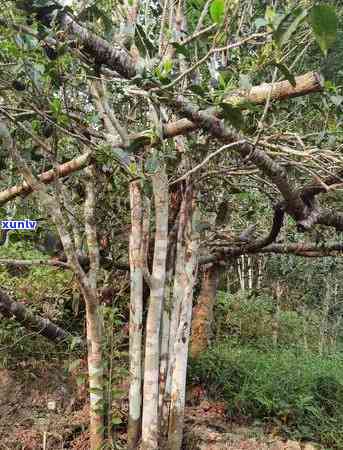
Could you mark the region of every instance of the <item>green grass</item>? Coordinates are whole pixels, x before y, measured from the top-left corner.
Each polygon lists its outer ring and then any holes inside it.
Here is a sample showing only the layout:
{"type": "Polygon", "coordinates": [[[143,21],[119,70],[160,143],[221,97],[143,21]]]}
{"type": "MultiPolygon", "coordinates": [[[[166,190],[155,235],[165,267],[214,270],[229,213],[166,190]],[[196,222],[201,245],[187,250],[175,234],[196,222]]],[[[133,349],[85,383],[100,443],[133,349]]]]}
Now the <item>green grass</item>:
{"type": "Polygon", "coordinates": [[[296,353],[290,350],[277,350],[263,351],[247,346],[231,346],[228,342],[216,346],[205,353],[197,360],[190,363],[189,378],[191,382],[202,383],[207,386],[212,397],[226,400],[228,414],[233,417],[238,416],[275,425],[279,432],[295,439],[314,440],[332,448],[343,448],[343,354],[338,354],[324,358],[314,354],[296,353]]]}

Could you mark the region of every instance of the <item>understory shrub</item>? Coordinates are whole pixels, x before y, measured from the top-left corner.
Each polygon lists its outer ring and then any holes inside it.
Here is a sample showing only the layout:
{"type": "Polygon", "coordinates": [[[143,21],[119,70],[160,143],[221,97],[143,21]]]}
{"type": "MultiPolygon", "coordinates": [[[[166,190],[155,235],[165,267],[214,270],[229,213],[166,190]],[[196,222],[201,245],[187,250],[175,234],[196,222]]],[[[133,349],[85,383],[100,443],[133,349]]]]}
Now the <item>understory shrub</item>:
{"type": "Polygon", "coordinates": [[[205,384],[208,388],[209,396],[226,400],[228,413],[231,417],[242,416],[275,425],[278,431],[293,438],[315,440],[333,448],[343,448],[343,361],[341,353],[324,358],[314,354],[296,352],[289,350],[277,350],[262,351],[250,346],[239,347],[226,343],[217,345],[205,353],[198,359],[190,362],[189,378],[191,382],[205,384]]]}

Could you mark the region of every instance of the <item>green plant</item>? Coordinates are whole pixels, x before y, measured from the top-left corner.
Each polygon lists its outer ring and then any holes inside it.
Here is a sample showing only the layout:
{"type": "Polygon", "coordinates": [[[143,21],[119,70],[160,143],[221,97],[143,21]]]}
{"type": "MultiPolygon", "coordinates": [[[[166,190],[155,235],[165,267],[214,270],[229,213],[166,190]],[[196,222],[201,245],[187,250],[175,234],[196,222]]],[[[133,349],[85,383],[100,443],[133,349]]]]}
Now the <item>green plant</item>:
{"type": "Polygon", "coordinates": [[[343,386],[341,382],[343,378],[343,364],[340,353],[325,359],[310,353],[295,353],[289,350],[283,350],[263,352],[250,346],[233,347],[226,343],[213,347],[196,361],[192,361],[190,365],[189,377],[192,382],[199,382],[209,386],[209,393],[214,397],[224,399],[227,403],[227,413],[233,417],[238,415],[262,420],[266,423],[273,423],[281,433],[299,439],[312,439],[335,448],[342,448],[343,436],[341,425],[343,418],[343,386]]]}

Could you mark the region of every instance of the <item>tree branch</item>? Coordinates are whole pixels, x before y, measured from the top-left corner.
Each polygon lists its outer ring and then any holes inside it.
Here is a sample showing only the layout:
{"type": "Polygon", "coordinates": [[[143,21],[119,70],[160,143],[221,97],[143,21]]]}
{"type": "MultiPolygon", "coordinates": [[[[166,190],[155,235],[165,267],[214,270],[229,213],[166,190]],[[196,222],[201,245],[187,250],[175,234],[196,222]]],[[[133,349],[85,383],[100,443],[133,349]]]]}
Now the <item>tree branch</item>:
{"type": "Polygon", "coordinates": [[[8,319],[13,318],[26,328],[30,330],[34,331],[52,341],[57,342],[70,340],[73,336],[50,321],[34,314],[27,309],[24,305],[11,299],[3,290],[0,290],[0,313],[8,319]]]}

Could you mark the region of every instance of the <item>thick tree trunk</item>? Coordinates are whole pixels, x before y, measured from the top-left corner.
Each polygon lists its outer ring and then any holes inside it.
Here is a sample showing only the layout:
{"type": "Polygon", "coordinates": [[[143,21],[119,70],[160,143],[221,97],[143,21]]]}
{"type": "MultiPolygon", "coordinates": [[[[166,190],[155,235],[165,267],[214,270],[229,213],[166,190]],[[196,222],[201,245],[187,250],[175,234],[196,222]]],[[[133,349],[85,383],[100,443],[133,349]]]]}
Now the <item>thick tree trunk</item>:
{"type": "Polygon", "coordinates": [[[142,197],[139,182],[135,181],[130,184],[131,224],[130,249],[130,352],[130,380],[129,403],[128,445],[128,449],[132,450],[136,449],[140,437],[141,427],[142,373],[142,324],[143,302],[143,286],[142,235],[142,197]]]}
{"type": "Polygon", "coordinates": [[[168,182],[164,166],[152,176],[154,194],[156,223],[153,267],[151,279],[151,293],[148,312],[146,327],[145,365],[144,372],[142,430],[142,441],[141,448],[144,450],[158,449],[159,425],[158,413],[159,397],[159,374],[160,352],[160,329],[166,278],[166,266],[168,231],[168,182]]]}
{"type": "Polygon", "coordinates": [[[213,321],[213,311],[215,303],[217,290],[219,279],[219,267],[215,265],[204,267],[202,275],[201,288],[196,307],[195,307],[193,312],[190,354],[192,358],[196,358],[199,354],[207,349],[211,336],[211,328],[213,321]]]}
{"type": "Polygon", "coordinates": [[[22,304],[11,299],[4,291],[0,290],[0,313],[7,318],[14,318],[23,326],[28,329],[36,332],[52,341],[56,342],[67,341],[73,337],[64,330],[48,320],[35,315],[31,312],[22,304]]]}

